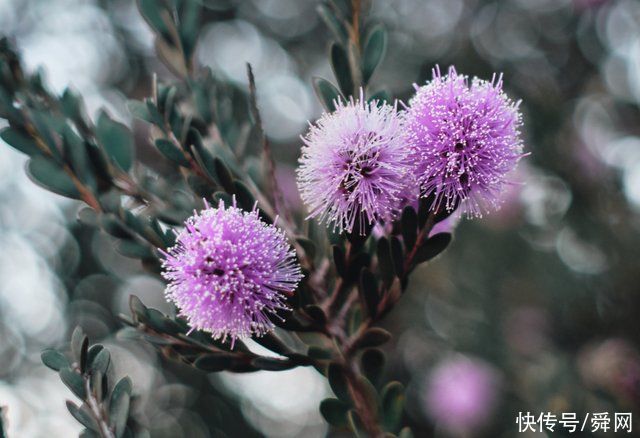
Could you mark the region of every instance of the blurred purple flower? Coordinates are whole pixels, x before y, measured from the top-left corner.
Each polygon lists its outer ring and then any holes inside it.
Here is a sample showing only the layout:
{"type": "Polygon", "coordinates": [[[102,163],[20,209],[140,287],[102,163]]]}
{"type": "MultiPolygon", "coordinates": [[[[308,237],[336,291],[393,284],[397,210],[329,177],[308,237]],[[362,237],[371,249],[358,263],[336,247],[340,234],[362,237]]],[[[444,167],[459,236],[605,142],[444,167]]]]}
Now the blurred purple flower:
{"type": "Polygon", "coordinates": [[[366,103],[361,92],[360,99],[340,102],[335,112],[323,114],[303,139],[304,145],[297,174],[301,197],[310,210],[309,217],[315,217],[321,222],[333,223],[334,228],[352,233],[355,222],[359,223],[361,233],[365,224],[393,218],[401,204],[409,186],[407,178],[411,176],[411,165],[408,159],[408,149],[402,137],[402,123],[396,107],[376,102],[366,103]]]}
{"type": "Polygon", "coordinates": [[[405,123],[407,141],[412,149],[412,162],[416,163],[416,174],[423,196],[434,195],[433,209],[444,207],[450,212],[461,202],[461,211],[470,216],[481,216],[482,212],[499,206],[501,193],[507,181],[506,176],[523,156],[523,145],[520,134],[522,119],[518,109],[519,103],[511,101],[502,90],[502,78],[494,76],[490,82],[474,78],[469,86],[468,77],[457,73],[452,66],[447,75],[442,76],[438,67],[433,72],[433,80],[421,87],[416,87],[416,95],[410,100],[405,123]]]}
{"type": "Polygon", "coordinates": [[[176,244],[165,253],[163,277],[169,282],[166,292],[167,298],[175,303],[192,327],[212,333],[214,339],[230,337],[232,342],[241,337],[264,334],[274,327],[268,316],[281,309],[287,309],[284,296],[293,293],[302,276],[295,254],[281,230],[260,220],[257,211],[245,212],[234,206],[226,208],[222,199],[217,208],[209,207],[188,219],[183,230],[177,236],[176,244]]]}
{"type": "Polygon", "coordinates": [[[482,361],[461,356],[443,361],[434,369],[429,377],[425,399],[426,410],[430,416],[438,425],[455,432],[467,432],[475,428],[483,426],[489,420],[497,401],[500,382],[498,372],[490,365],[482,361]]]}

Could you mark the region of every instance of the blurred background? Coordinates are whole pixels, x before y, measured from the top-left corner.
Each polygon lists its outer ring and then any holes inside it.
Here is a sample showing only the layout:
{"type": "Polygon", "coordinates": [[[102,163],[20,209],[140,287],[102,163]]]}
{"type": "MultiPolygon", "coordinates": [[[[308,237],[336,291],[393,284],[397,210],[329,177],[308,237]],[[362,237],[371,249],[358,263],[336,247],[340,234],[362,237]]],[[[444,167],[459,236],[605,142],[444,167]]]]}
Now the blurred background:
{"type": "MultiPolygon", "coordinates": [[[[407,417],[417,436],[509,437],[518,435],[517,412],[640,413],[640,106],[640,0],[373,0],[369,21],[384,23],[391,34],[387,56],[373,80],[372,89],[384,89],[405,102],[412,94],[412,84],[426,81],[434,65],[456,65],[460,72],[485,78],[503,71],[508,94],[523,101],[526,149],[533,154],[522,161],[502,210],[479,220],[460,222],[451,248],[435,262],[417,271],[403,300],[384,322],[396,336],[388,349],[388,378],[400,380],[408,386],[407,417]]],[[[324,436],[329,432],[318,411],[318,402],[331,393],[321,376],[308,367],[277,373],[203,375],[165,361],[144,344],[115,339],[118,312],[127,313],[128,296],[134,292],[148,305],[164,310],[163,284],[115,252],[108,236],[77,223],[78,204],[35,187],[23,174],[24,157],[5,145],[0,150],[0,405],[7,406],[8,437],[76,436],[82,427],[67,413],[64,402],[70,395],[56,374],[44,368],[39,357],[43,348],[63,344],[78,323],[92,339],[109,346],[118,372],[131,375],[141,400],[139,408],[154,437],[261,436],[324,436]]],[[[330,36],[316,14],[317,0],[199,0],[207,5],[196,60],[241,89],[246,88],[245,62],[253,63],[265,127],[279,158],[278,176],[291,204],[299,206],[293,171],[300,148],[299,136],[321,111],[310,84],[313,76],[332,78],[327,53],[330,36]]],[[[145,135],[126,109],[126,99],[147,97],[153,71],[166,80],[172,77],[155,56],[152,35],[132,0],[0,0],[0,30],[15,41],[30,72],[41,68],[51,89],[59,93],[68,85],[84,96],[91,116],[105,106],[113,116],[135,128],[143,145],[145,135]]],[[[142,161],[155,159],[142,148],[137,152],[142,161]]],[[[585,431],[571,436],[606,436],[585,431]]]]}

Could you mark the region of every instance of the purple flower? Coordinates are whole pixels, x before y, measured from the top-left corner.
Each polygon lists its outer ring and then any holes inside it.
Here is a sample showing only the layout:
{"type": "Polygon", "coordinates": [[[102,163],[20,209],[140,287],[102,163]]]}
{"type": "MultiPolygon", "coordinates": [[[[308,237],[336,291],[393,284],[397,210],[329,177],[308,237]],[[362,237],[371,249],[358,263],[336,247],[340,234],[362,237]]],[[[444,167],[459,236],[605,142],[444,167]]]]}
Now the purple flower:
{"type": "Polygon", "coordinates": [[[461,356],[442,361],[432,372],[427,383],[427,389],[424,400],[426,409],[431,418],[441,426],[451,431],[460,432],[467,432],[484,425],[488,421],[497,401],[500,383],[499,374],[488,364],[482,361],[461,356]]]}
{"type": "Polygon", "coordinates": [[[353,232],[354,224],[359,223],[362,234],[364,225],[393,218],[401,205],[403,197],[407,195],[407,178],[411,176],[411,165],[408,159],[408,149],[402,135],[402,122],[395,106],[377,102],[365,103],[362,91],[359,100],[339,103],[335,112],[323,114],[303,139],[304,144],[297,174],[301,197],[309,209],[309,217],[318,218],[320,222],[332,223],[335,230],[353,232]]]}
{"type": "Polygon", "coordinates": [[[217,208],[209,207],[188,219],[183,230],[177,234],[176,244],[165,253],[163,277],[169,282],[166,292],[167,298],[174,302],[192,327],[212,333],[214,339],[231,337],[232,342],[241,337],[264,334],[274,327],[268,316],[282,309],[287,309],[284,296],[292,294],[302,276],[295,254],[282,231],[261,221],[256,210],[245,212],[234,206],[226,208],[222,199],[217,208]]]}
{"type": "Polygon", "coordinates": [[[442,76],[437,66],[433,73],[433,80],[422,87],[416,87],[416,95],[410,100],[405,123],[407,140],[412,149],[412,161],[416,163],[416,174],[423,196],[433,196],[432,209],[446,208],[450,212],[459,204],[468,216],[481,216],[482,212],[498,208],[500,204],[500,195],[507,181],[507,174],[512,171],[523,154],[523,145],[520,133],[522,118],[518,109],[519,103],[511,101],[502,90],[502,78],[494,76],[490,82],[474,78],[470,85],[467,76],[457,74],[455,68],[451,67],[447,75],[442,76]]]}

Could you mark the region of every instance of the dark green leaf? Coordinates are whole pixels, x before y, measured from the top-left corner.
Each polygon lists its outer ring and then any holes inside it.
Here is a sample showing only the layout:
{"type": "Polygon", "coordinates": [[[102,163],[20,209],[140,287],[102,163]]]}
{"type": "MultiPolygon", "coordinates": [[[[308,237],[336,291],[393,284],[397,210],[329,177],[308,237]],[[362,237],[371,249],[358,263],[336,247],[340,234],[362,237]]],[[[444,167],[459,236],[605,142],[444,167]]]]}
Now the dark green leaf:
{"type": "Polygon", "coordinates": [[[371,97],[367,100],[370,102],[376,102],[378,106],[380,106],[384,103],[392,103],[392,101],[391,97],[387,91],[385,90],[381,90],[371,95],[371,97]]]}
{"type": "Polygon", "coordinates": [[[65,368],[70,366],[68,359],[60,352],[52,349],[48,349],[42,352],[41,357],[43,364],[55,371],[59,371],[60,369],[65,368]]]}
{"type": "Polygon", "coordinates": [[[287,370],[296,367],[296,363],[291,361],[287,361],[280,359],[265,357],[257,357],[251,361],[252,365],[260,369],[270,371],[278,371],[287,370]]]}
{"type": "Polygon", "coordinates": [[[329,29],[334,35],[334,36],[340,43],[345,44],[348,40],[348,33],[346,28],[342,21],[338,18],[330,8],[326,5],[321,3],[317,9],[319,14],[321,18],[329,29]]]}
{"type": "Polygon", "coordinates": [[[70,176],[60,167],[54,161],[43,156],[34,156],[28,161],[27,168],[27,173],[31,180],[40,186],[50,191],[60,195],[74,199],[81,199],[80,193],[70,176]]]}
{"type": "Polygon", "coordinates": [[[361,298],[365,304],[369,317],[375,317],[379,300],[378,284],[372,272],[368,268],[363,268],[361,271],[359,285],[359,290],[361,298]]]}
{"type": "Polygon", "coordinates": [[[395,236],[391,236],[390,241],[390,246],[393,264],[395,273],[398,277],[402,277],[404,268],[404,255],[403,251],[402,246],[399,239],[395,236]]]}
{"type": "Polygon", "coordinates": [[[218,182],[215,166],[215,159],[211,153],[205,148],[200,135],[198,131],[193,128],[190,128],[187,138],[195,157],[200,167],[213,179],[218,182]]]}
{"type": "Polygon", "coordinates": [[[113,428],[116,438],[121,438],[124,432],[129,412],[130,399],[132,390],[132,383],[130,377],[124,377],[115,386],[111,395],[111,399],[109,405],[109,414],[110,424],[113,428]]]}
{"type": "Polygon", "coordinates": [[[127,107],[129,111],[134,117],[148,122],[153,124],[153,120],[145,102],[134,100],[128,100],[127,103],[127,107]]]}
{"type": "Polygon", "coordinates": [[[361,362],[363,374],[374,384],[379,384],[383,372],[386,359],[384,353],[380,350],[376,348],[369,348],[364,351],[361,358],[361,362]]]}
{"type": "Polygon", "coordinates": [[[80,369],[84,374],[87,370],[87,366],[88,346],[88,337],[85,336],[82,343],[80,350],[80,369]]]}
{"type": "Polygon", "coordinates": [[[82,405],[80,408],[71,401],[67,401],[66,404],[69,411],[74,418],[84,426],[93,431],[98,431],[98,425],[86,405],[82,405]]]}
{"type": "Polygon", "coordinates": [[[340,277],[345,277],[347,273],[347,269],[345,255],[344,251],[341,247],[337,245],[333,245],[332,247],[334,264],[336,268],[336,271],[340,277]]]}
{"type": "Polygon", "coordinates": [[[333,71],[343,95],[348,96],[354,92],[354,83],[348,56],[346,51],[339,44],[335,43],[331,46],[330,60],[331,58],[331,64],[333,71]]]}
{"type": "Polygon", "coordinates": [[[391,284],[394,277],[394,268],[389,241],[385,237],[381,237],[378,241],[376,251],[378,260],[378,264],[383,281],[387,285],[391,284]]]}
{"type": "Polygon", "coordinates": [[[73,357],[74,362],[80,362],[80,358],[82,353],[83,346],[85,342],[86,337],[81,327],[77,325],[72,333],[71,340],[71,350],[73,357]]]}
{"type": "Polygon", "coordinates": [[[148,98],[145,102],[148,113],[152,123],[159,127],[162,131],[166,133],[165,121],[163,117],[160,113],[156,105],[148,98]]]}
{"type": "Polygon", "coordinates": [[[82,98],[78,95],[68,88],[66,88],[63,93],[62,97],[60,99],[61,104],[63,113],[69,118],[77,122],[86,123],[86,112],[82,98]]]}
{"type": "Polygon", "coordinates": [[[383,344],[387,342],[392,338],[391,334],[387,331],[381,328],[377,327],[372,327],[367,330],[358,340],[354,346],[356,348],[360,348],[375,347],[383,344]]]}
{"type": "Polygon", "coordinates": [[[59,371],[59,375],[63,383],[78,397],[83,400],[86,398],[86,393],[83,379],[81,375],[70,368],[66,367],[67,368],[63,368],[59,371]]]}
{"type": "Polygon", "coordinates": [[[122,255],[126,257],[138,259],[153,257],[153,254],[149,248],[149,247],[136,241],[132,240],[119,240],[116,245],[116,250],[122,255]]]}
{"type": "Polygon", "coordinates": [[[126,172],[131,168],[134,157],[134,144],[132,134],[126,126],[120,123],[111,120],[105,112],[101,112],[98,117],[96,129],[96,137],[101,147],[108,157],[121,169],[126,172]]]}
{"type": "Polygon", "coordinates": [[[173,335],[179,334],[181,330],[180,326],[172,320],[167,317],[159,311],[155,309],[149,308],[147,310],[147,315],[148,319],[147,324],[152,328],[160,333],[165,333],[173,335]]]}
{"type": "Polygon", "coordinates": [[[331,351],[327,349],[321,347],[315,346],[310,346],[308,349],[307,355],[312,358],[320,360],[326,360],[331,359],[332,355],[331,351]]]}
{"type": "Polygon", "coordinates": [[[444,251],[450,243],[452,237],[450,233],[439,233],[431,237],[418,248],[414,259],[414,263],[417,264],[425,262],[432,259],[444,251]]]}
{"type": "Polygon", "coordinates": [[[347,413],[350,406],[336,398],[326,398],[320,404],[320,411],[324,419],[331,425],[337,427],[344,427],[348,425],[347,413]]]}
{"type": "Polygon", "coordinates": [[[103,229],[109,234],[115,237],[120,238],[132,238],[132,234],[124,225],[118,217],[111,213],[100,216],[100,224],[103,229]]]}
{"type": "Polygon", "coordinates": [[[311,260],[315,259],[316,251],[316,246],[314,242],[304,237],[298,237],[297,236],[296,241],[303,249],[307,258],[311,260]]]}
{"type": "Polygon", "coordinates": [[[163,6],[166,4],[160,0],[138,0],[138,7],[142,16],[145,18],[150,27],[163,37],[162,38],[169,42],[171,41],[171,33],[168,26],[172,23],[167,23],[167,21],[171,16],[168,11],[163,6]]]}
{"type": "Polygon", "coordinates": [[[332,390],[338,399],[339,399],[346,403],[351,403],[351,399],[349,393],[347,381],[344,372],[343,368],[338,364],[333,362],[328,365],[327,371],[327,377],[332,390]]]}
{"type": "Polygon", "coordinates": [[[418,216],[418,226],[421,230],[425,225],[427,221],[430,211],[431,202],[428,198],[422,197],[419,199],[418,216]]]}
{"type": "Polygon", "coordinates": [[[308,305],[304,307],[305,314],[306,312],[318,325],[322,325],[326,324],[327,319],[326,315],[321,307],[317,305],[308,305]]]}
{"type": "Polygon", "coordinates": [[[415,210],[410,206],[406,206],[403,211],[401,218],[402,234],[405,246],[409,252],[413,248],[416,242],[417,237],[418,223],[418,216],[415,210]]]}
{"type": "Polygon", "coordinates": [[[186,167],[190,166],[189,162],[182,151],[175,146],[171,141],[164,139],[157,139],[155,142],[156,147],[159,151],[164,156],[171,161],[181,166],[186,167]]]}
{"type": "Polygon", "coordinates": [[[87,358],[87,362],[90,369],[92,368],[92,365],[96,357],[104,348],[104,346],[100,344],[97,344],[92,346],[88,349],[87,358]]]}
{"type": "Polygon", "coordinates": [[[0,132],[0,138],[17,150],[31,156],[43,153],[38,147],[35,141],[24,133],[17,129],[11,127],[7,127],[0,132]]]}
{"type": "Polygon", "coordinates": [[[382,60],[386,51],[387,43],[387,34],[385,30],[382,26],[377,26],[372,29],[367,38],[364,49],[363,58],[363,80],[366,85],[368,83],[375,70],[382,60]]]}
{"type": "Polygon", "coordinates": [[[131,295],[129,299],[129,306],[133,315],[135,320],[141,322],[146,322],[148,318],[147,315],[147,308],[136,295],[131,295]]]}
{"type": "Polygon", "coordinates": [[[253,195],[247,186],[242,182],[238,180],[233,181],[234,188],[234,192],[239,206],[248,211],[252,211],[255,205],[255,199],[253,195]]]}
{"type": "Polygon", "coordinates": [[[349,425],[351,430],[356,438],[361,438],[368,437],[366,433],[361,420],[355,410],[352,409],[348,411],[347,417],[349,425]]]}
{"type": "Polygon", "coordinates": [[[208,372],[217,372],[225,370],[229,368],[233,363],[235,359],[234,355],[223,353],[218,354],[211,354],[202,356],[197,359],[194,364],[196,368],[208,372]]]}
{"type": "Polygon", "coordinates": [[[221,159],[216,157],[214,160],[214,164],[215,172],[221,185],[228,193],[233,194],[234,192],[233,178],[228,168],[225,164],[221,159]]]}
{"type": "Polygon", "coordinates": [[[104,375],[107,371],[110,361],[110,352],[106,349],[102,349],[96,356],[94,360],[90,364],[90,368],[91,372],[98,372],[104,375]]]}
{"type": "Polygon", "coordinates": [[[321,78],[315,77],[313,80],[313,85],[316,95],[326,111],[331,112],[335,110],[339,102],[344,102],[345,100],[343,96],[340,92],[333,84],[326,80],[321,78]]]}
{"type": "Polygon", "coordinates": [[[387,384],[382,391],[381,397],[382,401],[383,420],[385,429],[394,432],[397,430],[401,422],[404,405],[404,388],[400,382],[395,381],[387,384]]]}

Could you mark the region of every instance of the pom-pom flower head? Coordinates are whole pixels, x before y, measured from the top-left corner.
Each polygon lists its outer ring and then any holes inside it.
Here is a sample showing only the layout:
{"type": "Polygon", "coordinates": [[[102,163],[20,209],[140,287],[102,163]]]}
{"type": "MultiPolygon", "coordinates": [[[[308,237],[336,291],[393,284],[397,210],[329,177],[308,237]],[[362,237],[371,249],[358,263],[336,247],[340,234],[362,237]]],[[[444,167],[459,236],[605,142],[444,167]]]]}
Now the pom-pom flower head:
{"type": "Polygon", "coordinates": [[[398,210],[407,186],[406,178],[411,174],[407,148],[401,134],[402,123],[395,106],[373,102],[365,103],[362,91],[359,100],[338,103],[335,112],[323,114],[303,139],[304,144],[297,174],[301,197],[309,209],[309,217],[315,217],[321,222],[332,223],[335,229],[362,233],[365,225],[392,218],[398,210]],[[359,224],[359,230],[353,230],[355,223],[359,224]]]}
{"type": "Polygon", "coordinates": [[[407,141],[412,149],[412,159],[416,164],[416,175],[423,196],[433,196],[432,209],[445,208],[450,211],[460,205],[469,216],[481,216],[482,212],[499,206],[501,193],[507,181],[506,177],[523,155],[523,145],[520,134],[522,119],[518,109],[519,103],[511,101],[502,90],[502,78],[494,76],[490,82],[474,78],[469,85],[467,76],[457,74],[455,68],[451,67],[447,75],[442,76],[438,68],[434,69],[432,81],[421,87],[416,87],[416,95],[410,100],[405,122],[407,141]]]}
{"type": "Polygon", "coordinates": [[[226,208],[222,199],[217,208],[209,207],[188,219],[183,230],[177,234],[176,244],[165,253],[163,277],[169,282],[166,292],[167,298],[174,302],[192,327],[212,333],[215,339],[231,337],[232,343],[237,338],[263,334],[274,329],[268,315],[287,308],[284,298],[294,291],[302,276],[295,254],[282,231],[274,226],[262,222],[256,210],[245,212],[234,206],[226,208]]]}

